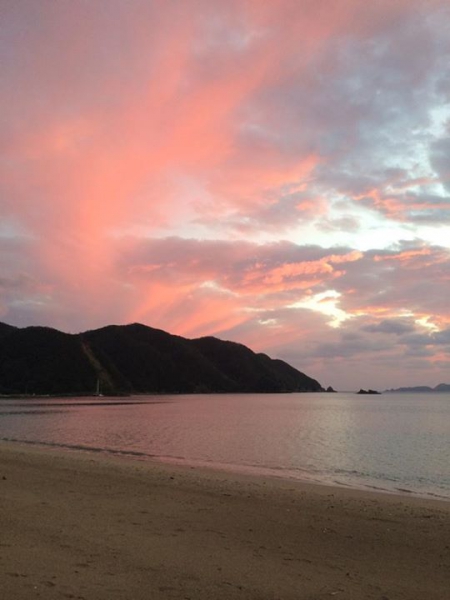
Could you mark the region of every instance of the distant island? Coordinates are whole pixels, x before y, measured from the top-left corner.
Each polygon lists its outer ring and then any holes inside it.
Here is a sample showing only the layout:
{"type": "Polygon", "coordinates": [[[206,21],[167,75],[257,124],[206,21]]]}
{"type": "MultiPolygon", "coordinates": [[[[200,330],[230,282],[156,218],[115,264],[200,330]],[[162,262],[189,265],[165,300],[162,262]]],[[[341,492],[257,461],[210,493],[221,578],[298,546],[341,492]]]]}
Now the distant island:
{"type": "Polygon", "coordinates": [[[386,390],[387,392],[392,393],[418,393],[423,392],[421,393],[436,392],[450,392],[450,384],[442,383],[433,388],[428,386],[401,387],[399,388],[386,390]]]}
{"type": "Polygon", "coordinates": [[[34,327],[18,328],[0,322],[0,395],[111,395],[153,393],[244,393],[319,392],[324,391],[320,383],[281,360],[273,359],[265,354],[254,352],[242,344],[206,337],[191,340],[140,324],[133,324],[121,326],[113,325],[78,334],[68,334],[49,327],[34,327]]]}
{"type": "Polygon", "coordinates": [[[364,395],[378,395],[381,393],[377,391],[370,389],[366,390],[364,389],[360,389],[357,393],[357,394],[364,395]]]}

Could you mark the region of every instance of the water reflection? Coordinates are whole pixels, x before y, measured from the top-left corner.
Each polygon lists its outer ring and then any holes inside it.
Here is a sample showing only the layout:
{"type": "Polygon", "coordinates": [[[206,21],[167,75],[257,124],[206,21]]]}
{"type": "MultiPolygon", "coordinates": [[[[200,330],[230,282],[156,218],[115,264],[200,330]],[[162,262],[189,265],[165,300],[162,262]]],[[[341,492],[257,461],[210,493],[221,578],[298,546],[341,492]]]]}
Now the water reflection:
{"type": "Polygon", "coordinates": [[[406,489],[415,491],[444,494],[450,497],[450,396],[446,394],[417,397],[384,395],[375,397],[362,397],[351,394],[311,394],[249,395],[157,396],[136,397],[125,399],[61,399],[9,400],[0,402],[0,438],[117,453],[126,453],[139,457],[164,457],[170,460],[186,460],[194,463],[230,465],[242,469],[263,469],[296,477],[343,484],[406,489]]]}

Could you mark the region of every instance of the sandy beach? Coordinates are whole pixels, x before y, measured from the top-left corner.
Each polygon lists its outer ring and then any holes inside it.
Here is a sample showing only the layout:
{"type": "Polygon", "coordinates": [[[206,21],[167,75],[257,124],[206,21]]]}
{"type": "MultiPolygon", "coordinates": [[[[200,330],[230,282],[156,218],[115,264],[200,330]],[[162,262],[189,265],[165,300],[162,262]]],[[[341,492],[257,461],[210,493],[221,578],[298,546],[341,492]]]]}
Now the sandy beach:
{"type": "Polygon", "coordinates": [[[301,483],[289,481],[107,457],[97,454],[62,452],[34,447],[0,444],[0,598],[8,600],[77,598],[81,600],[198,599],[308,599],[445,600],[450,591],[450,503],[301,483]]]}

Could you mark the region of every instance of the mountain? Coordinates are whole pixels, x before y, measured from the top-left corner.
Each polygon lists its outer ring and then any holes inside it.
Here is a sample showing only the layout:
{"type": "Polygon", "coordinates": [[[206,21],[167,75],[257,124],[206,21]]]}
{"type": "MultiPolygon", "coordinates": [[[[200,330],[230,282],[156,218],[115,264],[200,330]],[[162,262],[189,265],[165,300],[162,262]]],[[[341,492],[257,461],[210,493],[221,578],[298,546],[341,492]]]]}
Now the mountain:
{"type": "Polygon", "coordinates": [[[424,393],[431,392],[450,392],[450,384],[441,383],[433,388],[426,386],[402,387],[394,389],[386,390],[389,392],[404,392],[413,393],[420,392],[424,393]]]}
{"type": "Polygon", "coordinates": [[[94,390],[94,383],[97,377],[95,370],[83,349],[79,336],[69,335],[50,328],[42,327],[29,327],[24,329],[14,328],[0,337],[0,393],[5,394],[17,393],[24,394],[33,394],[83,393],[89,390],[94,390]]]}
{"type": "Polygon", "coordinates": [[[6,335],[12,331],[16,329],[16,328],[7,324],[3,323],[0,322],[0,339],[1,339],[6,335]]]}
{"type": "Polygon", "coordinates": [[[450,392],[450,384],[441,383],[434,388],[433,391],[438,392],[450,392]]]}
{"type": "Polygon", "coordinates": [[[287,392],[302,391],[323,391],[320,383],[280,360],[274,360],[264,354],[255,353],[244,345],[208,337],[191,340],[140,324],[120,326],[113,325],[77,334],[67,334],[48,327],[17,328],[0,322],[0,394],[94,394],[98,379],[104,395],[144,393],[287,392]]]}

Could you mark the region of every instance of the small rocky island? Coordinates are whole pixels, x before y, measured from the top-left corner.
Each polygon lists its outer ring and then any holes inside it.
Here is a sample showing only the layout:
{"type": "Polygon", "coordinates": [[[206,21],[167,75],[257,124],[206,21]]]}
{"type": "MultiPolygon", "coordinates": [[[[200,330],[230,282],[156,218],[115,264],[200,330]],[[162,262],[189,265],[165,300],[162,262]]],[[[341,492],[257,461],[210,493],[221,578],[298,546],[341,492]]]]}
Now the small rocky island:
{"type": "Polygon", "coordinates": [[[370,389],[366,390],[364,389],[360,389],[357,393],[357,394],[364,395],[380,395],[381,393],[375,390],[370,389]]]}

